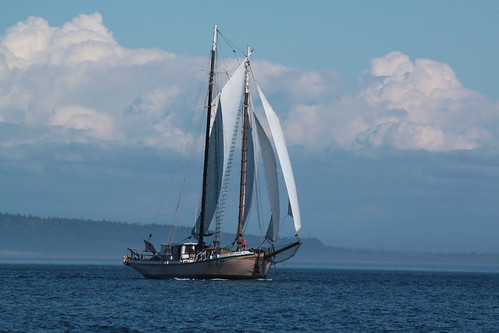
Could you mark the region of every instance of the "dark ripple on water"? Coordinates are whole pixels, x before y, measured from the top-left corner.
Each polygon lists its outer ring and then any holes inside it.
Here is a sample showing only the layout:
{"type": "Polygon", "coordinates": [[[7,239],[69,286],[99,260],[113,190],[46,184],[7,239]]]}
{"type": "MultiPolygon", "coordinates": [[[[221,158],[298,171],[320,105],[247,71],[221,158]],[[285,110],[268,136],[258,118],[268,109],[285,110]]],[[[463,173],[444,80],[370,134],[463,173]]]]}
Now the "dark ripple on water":
{"type": "Polygon", "coordinates": [[[131,269],[123,266],[75,265],[42,265],[0,264],[0,332],[149,332],[153,331],[184,332],[317,332],[322,331],[375,332],[458,332],[467,331],[496,332],[499,325],[499,273],[471,273],[303,269],[283,269],[269,280],[251,281],[234,281],[150,280],[144,279],[131,269]]]}

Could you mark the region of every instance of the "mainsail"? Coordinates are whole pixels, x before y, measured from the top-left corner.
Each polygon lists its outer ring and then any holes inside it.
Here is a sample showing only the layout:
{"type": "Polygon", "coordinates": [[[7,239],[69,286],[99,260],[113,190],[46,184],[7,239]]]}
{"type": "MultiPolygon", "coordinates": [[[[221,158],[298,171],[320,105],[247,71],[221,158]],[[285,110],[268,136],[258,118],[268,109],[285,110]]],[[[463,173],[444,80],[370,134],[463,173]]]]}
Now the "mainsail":
{"type": "MultiPolygon", "coordinates": [[[[206,209],[205,213],[207,223],[205,223],[203,233],[206,234],[207,232],[216,209],[220,193],[223,174],[224,154],[223,125],[222,114],[220,108],[219,97],[214,102],[215,115],[212,119],[212,122],[210,130],[210,135],[209,156],[207,166],[207,181],[206,204],[206,209]]],[[[201,220],[201,216],[199,214],[198,216],[193,234],[197,237],[199,234],[201,220]]]]}
{"type": "MultiPolygon", "coordinates": [[[[222,178],[226,173],[230,155],[232,136],[235,128],[237,124],[237,120],[240,110],[244,86],[245,66],[246,59],[239,67],[229,80],[215,100],[213,104],[216,113],[212,119],[212,127],[210,131],[210,138],[207,181],[206,210],[206,218],[203,232],[206,234],[211,223],[216,210],[221,190],[222,178]]],[[[199,234],[201,219],[200,214],[197,219],[194,235],[199,234]]]]}

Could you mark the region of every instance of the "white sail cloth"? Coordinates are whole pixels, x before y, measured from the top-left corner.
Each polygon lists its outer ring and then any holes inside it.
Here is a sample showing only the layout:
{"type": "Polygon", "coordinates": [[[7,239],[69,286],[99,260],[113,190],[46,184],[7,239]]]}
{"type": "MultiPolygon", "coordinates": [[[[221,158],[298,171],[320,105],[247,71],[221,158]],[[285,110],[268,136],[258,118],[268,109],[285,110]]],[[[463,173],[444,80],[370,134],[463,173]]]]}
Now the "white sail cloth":
{"type": "Polygon", "coordinates": [[[298,232],[301,227],[301,222],[299,205],[295,182],[288,151],[286,145],[284,136],[280,122],[277,116],[264,95],[259,86],[257,87],[271,132],[282,171],[289,199],[289,204],[291,208],[291,215],[293,216],[295,231],[298,232]]]}
{"type": "Polygon", "coordinates": [[[271,211],[271,218],[265,238],[274,243],[277,238],[280,218],[279,199],[279,193],[277,173],[277,166],[273,149],[269,138],[265,132],[259,120],[255,115],[255,126],[257,130],[258,140],[260,144],[261,152],[263,159],[264,170],[265,172],[266,182],[271,211]]]}
{"type": "Polygon", "coordinates": [[[243,219],[243,227],[246,222],[248,218],[250,211],[253,199],[253,194],[255,182],[255,172],[256,167],[255,162],[254,135],[252,135],[253,131],[253,127],[250,120],[248,131],[247,142],[246,164],[245,185],[245,199],[244,206],[245,204],[243,219]]]}
{"type": "MultiPolygon", "coordinates": [[[[240,111],[244,89],[245,69],[245,65],[248,59],[245,59],[223,88],[212,104],[215,111],[211,120],[208,165],[207,184],[204,231],[206,235],[214,216],[220,195],[223,174],[225,175],[230,155],[231,143],[234,130],[237,124],[238,114],[240,111]]],[[[201,219],[200,214],[197,219],[194,234],[195,236],[199,234],[201,219]]]]}
{"type": "MultiPolygon", "coordinates": [[[[221,195],[222,179],[226,174],[233,147],[232,140],[239,120],[244,93],[247,57],[232,76],[212,104],[215,111],[211,119],[208,166],[204,231],[205,235],[213,219],[221,195]]],[[[255,171],[256,166],[254,155],[254,138],[257,137],[262,154],[271,211],[271,220],[265,237],[273,243],[277,238],[280,217],[279,200],[279,193],[277,175],[277,165],[274,151],[271,141],[255,114],[250,115],[251,123],[248,133],[246,189],[244,220],[248,217],[253,195],[255,171]]],[[[301,220],[295,181],[282,129],[278,118],[260,88],[257,86],[270,130],[272,139],[279,161],[288,195],[290,209],[288,213],[293,217],[295,232],[299,231],[301,227],[301,220]]],[[[201,216],[197,218],[194,236],[199,235],[201,216]]]]}

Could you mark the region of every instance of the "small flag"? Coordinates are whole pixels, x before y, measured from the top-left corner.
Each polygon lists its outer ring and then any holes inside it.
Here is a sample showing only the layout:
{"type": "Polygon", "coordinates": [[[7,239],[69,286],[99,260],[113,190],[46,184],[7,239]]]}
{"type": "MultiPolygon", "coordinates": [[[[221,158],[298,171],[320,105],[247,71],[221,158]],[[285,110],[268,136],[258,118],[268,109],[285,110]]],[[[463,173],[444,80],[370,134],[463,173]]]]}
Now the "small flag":
{"type": "Polygon", "coordinates": [[[156,250],[155,248],[152,243],[151,243],[148,241],[144,240],[145,246],[146,251],[151,252],[154,254],[158,252],[156,250]]]}

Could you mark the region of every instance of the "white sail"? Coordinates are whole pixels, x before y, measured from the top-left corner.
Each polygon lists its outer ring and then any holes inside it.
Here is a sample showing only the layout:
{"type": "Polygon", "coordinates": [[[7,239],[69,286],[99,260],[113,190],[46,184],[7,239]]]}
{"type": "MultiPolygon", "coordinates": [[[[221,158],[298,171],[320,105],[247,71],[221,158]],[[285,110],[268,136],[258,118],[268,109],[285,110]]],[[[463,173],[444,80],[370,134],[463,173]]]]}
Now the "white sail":
{"type": "Polygon", "coordinates": [[[271,211],[271,218],[265,238],[274,243],[277,238],[280,217],[279,202],[279,194],[277,172],[277,166],[273,149],[271,143],[260,122],[255,114],[255,126],[257,130],[258,140],[260,145],[266,180],[267,188],[271,211]]]}
{"type": "MultiPolygon", "coordinates": [[[[212,104],[216,112],[212,118],[212,126],[210,132],[210,139],[208,164],[207,185],[204,232],[206,233],[213,219],[213,216],[216,210],[221,189],[223,175],[226,173],[231,147],[232,136],[237,123],[238,114],[241,107],[244,88],[245,70],[246,58],[232,76],[212,104]]],[[[194,234],[199,234],[201,216],[198,216],[194,234]]]]}
{"type": "MultiPolygon", "coordinates": [[[[215,125],[215,121],[217,120],[217,117],[221,117],[221,112],[219,112],[220,104],[220,95],[219,95],[213,100],[212,105],[212,110],[215,110],[210,120],[210,126],[209,131],[210,129],[209,135],[211,136],[212,131],[215,125]]],[[[221,130],[223,127],[221,123],[219,124],[221,130]]]]}
{"type": "Polygon", "coordinates": [[[245,59],[232,76],[222,90],[220,94],[220,101],[222,113],[224,142],[224,174],[227,167],[228,160],[230,155],[231,145],[234,130],[236,126],[238,115],[241,110],[242,101],[244,89],[245,75],[245,64],[247,60],[245,59]]]}
{"type": "Polygon", "coordinates": [[[289,156],[280,122],[277,116],[264,95],[259,86],[257,86],[258,90],[265,112],[271,131],[272,136],[275,144],[276,150],[280,163],[289,199],[289,202],[291,209],[294,222],[295,231],[298,232],[301,227],[300,213],[295,181],[290,161],[289,156]]]}
{"type": "Polygon", "coordinates": [[[253,127],[250,120],[248,131],[247,142],[246,167],[245,184],[246,182],[245,191],[245,207],[243,221],[243,225],[246,223],[251,207],[253,199],[253,194],[255,179],[255,154],[253,134],[253,127]]]}
{"type": "MultiPolygon", "coordinates": [[[[212,104],[212,109],[216,111],[212,119],[211,117],[209,154],[207,167],[208,167],[206,180],[207,184],[205,214],[205,223],[203,233],[206,234],[215,213],[220,193],[223,174],[223,170],[224,160],[223,155],[224,147],[222,114],[220,108],[219,98],[218,96],[212,104]]],[[[193,233],[197,238],[200,231],[201,216],[199,214],[196,221],[195,229],[193,233]]]]}

